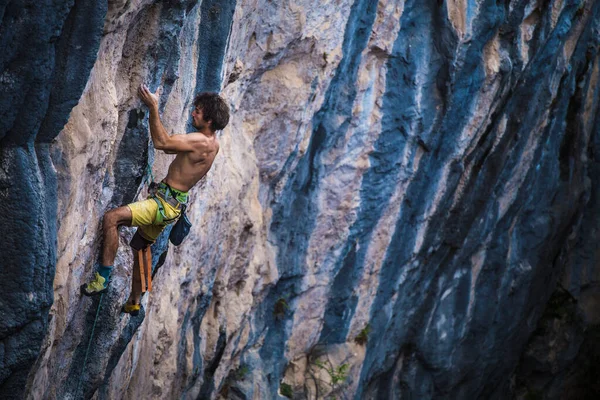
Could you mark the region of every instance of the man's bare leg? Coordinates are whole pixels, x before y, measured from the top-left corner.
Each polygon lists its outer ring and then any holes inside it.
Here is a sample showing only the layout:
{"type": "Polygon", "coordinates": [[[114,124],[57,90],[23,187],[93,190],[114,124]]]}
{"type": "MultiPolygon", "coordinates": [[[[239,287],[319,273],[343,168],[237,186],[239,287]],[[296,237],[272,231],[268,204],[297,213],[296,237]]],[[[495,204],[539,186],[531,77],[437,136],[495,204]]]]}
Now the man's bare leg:
{"type": "Polygon", "coordinates": [[[89,283],[82,285],[81,290],[84,295],[91,296],[100,294],[107,291],[109,280],[119,243],[118,228],[121,225],[130,225],[132,220],[132,213],[128,206],[124,206],[109,211],[104,215],[103,222],[103,244],[101,264],[94,277],[89,283]]]}
{"type": "Polygon", "coordinates": [[[119,244],[118,227],[121,225],[125,225],[130,226],[132,221],[132,214],[130,208],[126,206],[123,206],[109,211],[104,215],[103,222],[103,239],[102,262],[102,266],[113,266],[119,244]]]}

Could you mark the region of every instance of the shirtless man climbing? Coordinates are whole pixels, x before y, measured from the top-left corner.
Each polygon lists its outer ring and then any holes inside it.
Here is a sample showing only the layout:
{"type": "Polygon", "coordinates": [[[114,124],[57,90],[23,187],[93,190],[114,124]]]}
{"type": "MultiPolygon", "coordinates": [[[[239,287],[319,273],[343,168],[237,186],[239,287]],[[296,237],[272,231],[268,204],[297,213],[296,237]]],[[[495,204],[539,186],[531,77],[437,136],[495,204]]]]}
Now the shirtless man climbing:
{"type": "MultiPolygon", "coordinates": [[[[187,134],[178,134],[169,136],[160,120],[158,108],[159,92],[152,93],[145,85],[141,85],[138,90],[139,97],[150,110],[149,120],[150,132],[155,149],[177,155],[169,167],[166,178],[158,184],[156,196],[108,211],[103,217],[103,245],[101,265],[91,282],[82,286],[83,294],[90,296],[106,292],[119,243],[118,227],[122,225],[139,227],[129,245],[136,251],[145,251],[157,238],[168,223],[174,221],[180,216],[182,204],[186,204],[188,200],[188,192],[209,170],[219,149],[215,131],[224,129],[229,120],[229,108],[224,100],[216,93],[201,93],[194,99],[194,108],[191,114],[193,127],[198,131],[187,134]],[[159,211],[159,201],[163,209],[159,211]]],[[[134,275],[132,281],[132,290],[129,298],[122,310],[136,316],[140,309],[141,289],[139,266],[139,260],[134,253],[134,275]]]]}

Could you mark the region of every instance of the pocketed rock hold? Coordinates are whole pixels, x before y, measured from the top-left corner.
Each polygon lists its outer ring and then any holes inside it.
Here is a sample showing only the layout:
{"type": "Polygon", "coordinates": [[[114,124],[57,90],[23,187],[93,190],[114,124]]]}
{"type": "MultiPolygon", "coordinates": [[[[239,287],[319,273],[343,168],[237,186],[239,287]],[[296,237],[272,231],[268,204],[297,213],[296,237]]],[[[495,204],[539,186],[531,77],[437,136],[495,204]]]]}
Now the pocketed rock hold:
{"type": "Polygon", "coordinates": [[[230,84],[234,82],[239,78],[243,71],[244,66],[242,61],[238,59],[239,60],[236,60],[232,70],[227,81],[227,84],[230,84]]]}

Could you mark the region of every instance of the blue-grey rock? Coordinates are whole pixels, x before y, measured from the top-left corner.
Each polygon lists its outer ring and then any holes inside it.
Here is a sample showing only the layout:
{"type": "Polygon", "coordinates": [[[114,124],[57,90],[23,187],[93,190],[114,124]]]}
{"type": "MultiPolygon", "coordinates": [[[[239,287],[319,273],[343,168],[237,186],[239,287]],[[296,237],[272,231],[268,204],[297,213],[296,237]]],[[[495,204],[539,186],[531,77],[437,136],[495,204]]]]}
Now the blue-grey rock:
{"type": "Polygon", "coordinates": [[[60,132],[81,95],[95,60],[106,9],[106,2],[65,1],[61,2],[37,1],[9,1],[1,5],[0,46],[0,165],[0,211],[2,215],[0,229],[5,232],[0,263],[0,316],[0,340],[3,349],[0,364],[0,393],[2,398],[22,398],[28,375],[38,357],[42,341],[47,332],[49,310],[53,300],[53,281],[56,263],[57,213],[57,182],[50,155],[49,144],[60,132]]]}
{"type": "Polygon", "coordinates": [[[420,399],[595,398],[599,390],[594,381],[600,308],[598,257],[598,145],[600,138],[600,0],[364,1],[116,1],[106,5],[75,1],[43,6],[45,16],[25,2],[3,7],[1,32],[0,205],[7,233],[0,285],[0,389],[37,398],[118,398],[281,399],[288,398],[420,399]],[[219,91],[232,106],[231,124],[218,136],[222,146],[212,170],[193,192],[189,215],[195,228],[180,248],[169,247],[166,231],[153,247],[154,288],[143,300],[145,312],[136,319],[118,313],[130,286],[132,256],[126,245],[133,231],[123,227],[111,290],[105,296],[96,322],[99,300],[80,299],[76,289],[91,276],[101,244],[100,218],[107,209],[145,197],[148,167],[158,181],[166,174],[171,156],[155,151],[147,135],[147,114],[136,96],[138,84],[163,88],[159,106],[168,133],[188,132],[190,105],[197,91],[219,91]],[[42,26],[38,37],[26,34],[38,22],[42,26]]]}

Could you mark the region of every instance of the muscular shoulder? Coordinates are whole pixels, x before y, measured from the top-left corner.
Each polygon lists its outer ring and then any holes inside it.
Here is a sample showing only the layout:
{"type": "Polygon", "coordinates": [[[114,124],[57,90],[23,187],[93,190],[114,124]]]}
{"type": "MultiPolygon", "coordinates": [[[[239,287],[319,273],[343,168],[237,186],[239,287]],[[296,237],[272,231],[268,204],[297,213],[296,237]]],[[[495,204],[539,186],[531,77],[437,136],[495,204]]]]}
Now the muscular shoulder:
{"type": "Polygon", "coordinates": [[[168,140],[166,140],[164,144],[156,148],[164,151],[174,153],[181,153],[186,152],[198,154],[198,155],[211,153],[215,151],[215,147],[216,137],[209,137],[199,132],[193,132],[188,134],[178,134],[169,136],[168,140]]]}
{"type": "Polygon", "coordinates": [[[201,154],[206,157],[214,156],[219,150],[219,144],[216,137],[208,137],[204,134],[197,132],[187,134],[189,135],[195,149],[195,152],[201,154]]]}
{"type": "Polygon", "coordinates": [[[215,140],[210,138],[203,134],[198,132],[193,132],[185,135],[188,142],[193,146],[195,150],[202,152],[212,150],[214,147],[215,140]]]}

